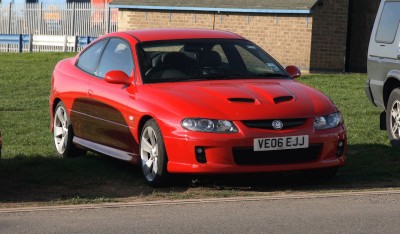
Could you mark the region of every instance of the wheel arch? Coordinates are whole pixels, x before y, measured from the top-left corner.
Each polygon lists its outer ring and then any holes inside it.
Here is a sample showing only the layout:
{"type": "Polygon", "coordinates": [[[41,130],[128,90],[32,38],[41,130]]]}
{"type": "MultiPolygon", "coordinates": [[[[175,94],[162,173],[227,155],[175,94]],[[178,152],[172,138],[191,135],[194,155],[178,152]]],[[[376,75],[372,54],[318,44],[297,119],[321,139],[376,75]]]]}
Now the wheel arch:
{"type": "Polygon", "coordinates": [[[53,123],[54,119],[54,115],[56,107],[61,100],[60,98],[55,98],[52,103],[52,105],[50,111],[50,129],[52,133],[54,129],[53,123]]]}
{"type": "Polygon", "coordinates": [[[53,102],[52,110],[54,113],[56,106],[57,106],[60,101],[61,103],[61,99],[60,98],[56,98],[53,102]]]}
{"type": "Polygon", "coordinates": [[[140,137],[142,133],[142,130],[146,122],[151,119],[153,119],[155,118],[149,115],[144,115],[144,117],[143,115],[139,121],[139,123],[137,129],[136,136],[139,143],[140,141],[140,137]]]}
{"type": "MultiPolygon", "coordinates": [[[[142,116],[140,120],[139,121],[138,127],[136,132],[137,136],[136,135],[138,144],[140,145],[141,136],[143,128],[147,121],[153,119],[159,127],[161,132],[164,143],[165,144],[163,131],[162,127],[155,117],[152,116],[147,114],[147,115],[142,116]]],[[[166,153],[167,161],[169,160],[168,155],[168,153],[166,153]]],[[[166,146],[165,147],[166,149],[166,146]]]]}
{"type": "Polygon", "coordinates": [[[386,81],[383,88],[383,98],[385,107],[387,107],[389,97],[391,93],[395,88],[399,88],[400,86],[400,72],[398,71],[390,71],[388,74],[386,81]]]}

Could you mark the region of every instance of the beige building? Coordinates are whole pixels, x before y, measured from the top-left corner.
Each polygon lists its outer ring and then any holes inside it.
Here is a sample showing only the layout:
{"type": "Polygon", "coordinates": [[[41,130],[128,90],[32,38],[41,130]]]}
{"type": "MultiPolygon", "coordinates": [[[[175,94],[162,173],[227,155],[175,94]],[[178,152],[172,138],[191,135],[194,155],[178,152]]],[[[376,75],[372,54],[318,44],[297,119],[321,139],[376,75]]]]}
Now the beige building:
{"type": "Polygon", "coordinates": [[[303,70],[318,71],[344,71],[346,64],[346,48],[348,21],[348,12],[349,0],[245,0],[205,0],[201,1],[191,0],[115,0],[111,3],[120,10],[119,17],[119,31],[149,28],[202,28],[224,30],[235,32],[258,44],[285,66],[294,64],[303,70]]]}

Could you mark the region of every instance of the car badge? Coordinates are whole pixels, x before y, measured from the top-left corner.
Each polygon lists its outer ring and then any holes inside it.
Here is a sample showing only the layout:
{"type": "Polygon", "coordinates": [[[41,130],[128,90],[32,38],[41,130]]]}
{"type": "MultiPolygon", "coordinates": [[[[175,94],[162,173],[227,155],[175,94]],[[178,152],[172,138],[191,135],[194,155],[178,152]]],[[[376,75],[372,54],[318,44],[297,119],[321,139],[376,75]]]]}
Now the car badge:
{"type": "Polygon", "coordinates": [[[281,130],[283,128],[283,124],[282,121],[278,120],[274,120],[272,123],[272,127],[276,130],[281,130]]]}

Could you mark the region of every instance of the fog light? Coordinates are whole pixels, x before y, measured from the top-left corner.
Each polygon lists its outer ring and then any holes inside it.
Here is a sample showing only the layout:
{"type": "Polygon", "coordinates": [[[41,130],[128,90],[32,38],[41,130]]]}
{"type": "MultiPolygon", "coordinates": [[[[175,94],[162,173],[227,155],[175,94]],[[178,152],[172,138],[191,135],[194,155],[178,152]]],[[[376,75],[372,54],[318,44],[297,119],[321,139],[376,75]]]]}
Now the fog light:
{"type": "Polygon", "coordinates": [[[196,160],[200,163],[206,163],[207,161],[206,159],[204,147],[202,147],[196,146],[195,149],[196,160]]]}
{"type": "Polygon", "coordinates": [[[343,156],[344,153],[345,143],[344,141],[338,141],[336,155],[339,156],[343,156]]]}

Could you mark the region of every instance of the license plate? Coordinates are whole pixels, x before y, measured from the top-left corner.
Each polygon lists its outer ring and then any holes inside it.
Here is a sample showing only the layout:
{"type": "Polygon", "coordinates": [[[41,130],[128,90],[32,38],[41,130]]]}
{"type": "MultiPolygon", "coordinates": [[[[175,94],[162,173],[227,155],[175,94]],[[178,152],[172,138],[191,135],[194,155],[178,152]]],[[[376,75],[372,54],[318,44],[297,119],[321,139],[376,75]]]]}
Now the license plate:
{"type": "Polygon", "coordinates": [[[309,144],[309,136],[307,135],[304,135],[300,136],[279,137],[269,138],[258,138],[254,139],[254,151],[267,151],[276,150],[293,149],[304,148],[308,148],[309,144]]]}

